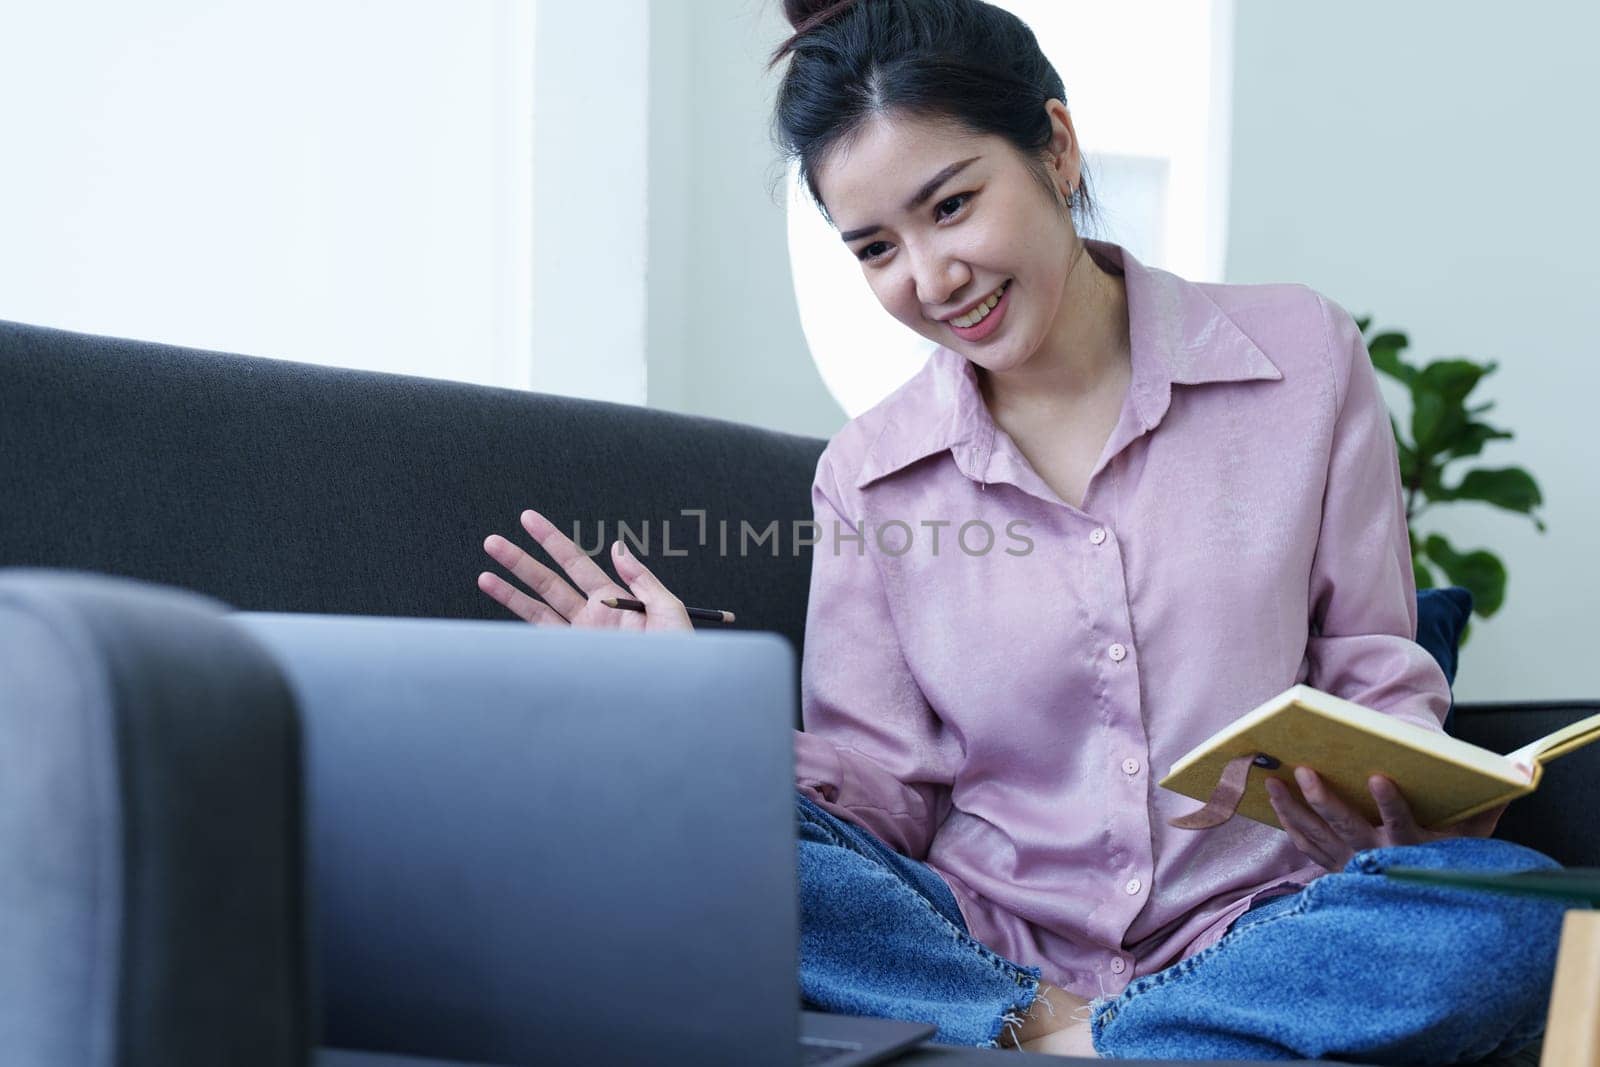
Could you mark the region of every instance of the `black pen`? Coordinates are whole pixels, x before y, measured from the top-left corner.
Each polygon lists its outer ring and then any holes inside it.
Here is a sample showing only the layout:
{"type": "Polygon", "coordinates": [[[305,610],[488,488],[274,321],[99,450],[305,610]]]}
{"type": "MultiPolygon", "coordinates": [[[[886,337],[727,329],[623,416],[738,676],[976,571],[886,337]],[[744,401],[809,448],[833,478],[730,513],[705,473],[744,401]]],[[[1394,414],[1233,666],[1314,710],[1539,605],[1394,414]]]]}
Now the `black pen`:
{"type": "MultiPolygon", "coordinates": [[[[695,607],[686,607],[686,612],[691,619],[729,623],[734,622],[735,618],[733,612],[695,607]]],[[[612,597],[603,599],[602,603],[609,607],[642,612],[646,612],[646,606],[640,601],[629,598],[612,597]]]]}

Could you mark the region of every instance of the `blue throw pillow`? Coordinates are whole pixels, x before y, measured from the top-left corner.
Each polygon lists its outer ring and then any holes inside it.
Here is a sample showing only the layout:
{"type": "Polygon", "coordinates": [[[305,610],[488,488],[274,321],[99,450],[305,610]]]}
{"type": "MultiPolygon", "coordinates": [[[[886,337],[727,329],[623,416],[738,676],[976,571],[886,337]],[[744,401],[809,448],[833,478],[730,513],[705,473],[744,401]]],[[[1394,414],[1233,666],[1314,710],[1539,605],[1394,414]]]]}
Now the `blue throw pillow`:
{"type": "MultiPolygon", "coordinates": [[[[1421,589],[1417,591],[1418,617],[1417,642],[1432,654],[1441,667],[1452,689],[1458,661],[1458,646],[1462,631],[1472,611],[1473,599],[1469,589],[1457,586],[1421,589]]],[[[1451,705],[1443,724],[1444,731],[1450,734],[1453,723],[1453,691],[1451,705]]]]}

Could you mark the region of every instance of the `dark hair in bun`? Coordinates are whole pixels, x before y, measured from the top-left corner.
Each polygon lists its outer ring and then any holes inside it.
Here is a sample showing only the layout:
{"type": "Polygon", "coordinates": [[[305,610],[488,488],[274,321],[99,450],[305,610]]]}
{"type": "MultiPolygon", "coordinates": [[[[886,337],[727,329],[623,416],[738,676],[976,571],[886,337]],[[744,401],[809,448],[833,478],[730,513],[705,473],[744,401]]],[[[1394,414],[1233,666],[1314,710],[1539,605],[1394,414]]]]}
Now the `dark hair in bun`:
{"type": "MultiPolygon", "coordinates": [[[[891,114],[952,123],[975,134],[999,136],[1014,147],[1052,198],[1058,195],[1044,156],[1053,129],[1044,105],[1050,98],[1067,102],[1062,80],[1040,49],[1032,31],[1018,16],[981,0],[783,0],[784,14],[796,31],[771,55],[769,70],[787,55],[793,57],[777,92],[771,133],[787,161],[799,161],[800,177],[818,208],[828,217],[814,179],[817,165],[837,143],[850,140],[873,116],[891,114]]],[[[1081,223],[1096,218],[1085,166],[1073,204],[1081,223]]]]}
{"type": "MultiPolygon", "coordinates": [[[[783,0],[784,14],[799,36],[810,32],[854,5],[858,0],[783,0]]],[[[788,42],[774,58],[774,63],[788,48],[788,42]]],[[[796,38],[790,37],[790,43],[796,38]]]]}

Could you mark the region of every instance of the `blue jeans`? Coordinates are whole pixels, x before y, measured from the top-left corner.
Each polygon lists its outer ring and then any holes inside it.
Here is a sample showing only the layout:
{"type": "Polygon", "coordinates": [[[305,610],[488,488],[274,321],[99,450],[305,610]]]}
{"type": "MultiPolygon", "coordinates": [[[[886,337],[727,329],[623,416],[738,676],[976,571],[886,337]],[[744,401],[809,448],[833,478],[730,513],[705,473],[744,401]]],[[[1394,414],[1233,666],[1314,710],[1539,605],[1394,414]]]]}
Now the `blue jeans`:
{"type": "MultiPolygon", "coordinates": [[[[1509,871],[1562,866],[1540,852],[1500,839],[1450,838],[1433,843],[1359,851],[1340,872],[1322,876],[1299,891],[1266,899],[1238,918],[1219,942],[1158,972],[1135,978],[1119,995],[1090,1001],[1090,1031],[1100,1057],[1144,1059],[1333,1059],[1390,1064],[1466,1063],[1519,1050],[1543,1033],[1563,912],[1579,903],[1402,882],[1380,876],[1389,865],[1509,871]]],[[[932,1023],[937,1043],[989,1047],[1030,1008],[1041,981],[1040,969],[1002,958],[970,936],[950,889],[930,867],[895,852],[869,832],[830,815],[797,789],[802,1003],[817,1010],[932,1023]]]]}
{"type": "Polygon", "coordinates": [[[1012,963],[971,937],[950,888],[934,870],[897,852],[868,831],[832,816],[797,789],[800,926],[800,989],[803,1006],[834,1013],[925,1022],[937,1025],[934,1043],[997,1048],[1001,1029],[1009,1021],[1018,1027],[1041,982],[1040,968],[1012,963]]]}

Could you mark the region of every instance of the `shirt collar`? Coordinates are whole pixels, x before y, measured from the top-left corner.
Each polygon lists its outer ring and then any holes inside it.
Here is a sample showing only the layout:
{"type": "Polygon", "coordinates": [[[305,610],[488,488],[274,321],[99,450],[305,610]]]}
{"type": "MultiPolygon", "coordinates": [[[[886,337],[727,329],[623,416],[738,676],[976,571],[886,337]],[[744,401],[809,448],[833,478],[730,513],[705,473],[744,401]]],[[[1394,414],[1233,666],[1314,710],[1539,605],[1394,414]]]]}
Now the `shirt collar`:
{"type": "MultiPolygon", "coordinates": [[[[1143,265],[1121,245],[1088,238],[1085,245],[1124,271],[1129,320],[1132,376],[1129,395],[1140,426],[1147,433],[1159,425],[1170,404],[1171,386],[1282,378],[1281,372],[1199,286],[1164,270],[1143,265]]],[[[868,451],[855,484],[857,489],[928,456],[952,449],[958,467],[974,481],[983,481],[997,428],[983,400],[974,364],[941,344],[914,377],[886,401],[885,424],[868,451]]]]}

